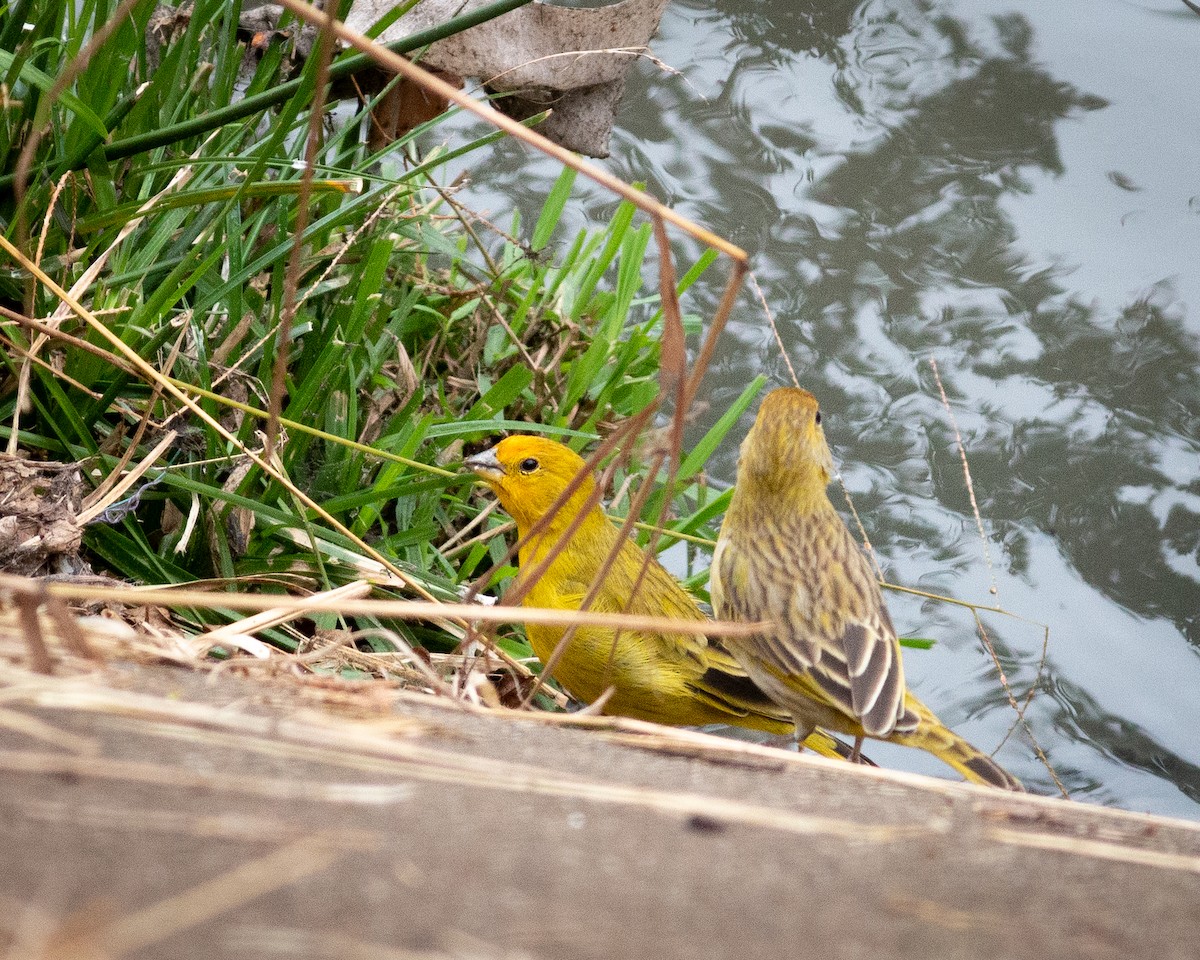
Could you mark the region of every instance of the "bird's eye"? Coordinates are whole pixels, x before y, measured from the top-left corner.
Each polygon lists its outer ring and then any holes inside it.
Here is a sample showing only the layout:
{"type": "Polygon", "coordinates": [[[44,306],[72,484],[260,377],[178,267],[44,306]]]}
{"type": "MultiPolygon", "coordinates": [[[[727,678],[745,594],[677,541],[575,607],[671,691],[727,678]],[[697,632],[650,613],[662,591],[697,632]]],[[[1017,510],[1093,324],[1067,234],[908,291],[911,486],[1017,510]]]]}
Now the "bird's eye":
{"type": "Polygon", "coordinates": [[[815,414],[815,420],[816,424],[820,425],[822,421],[822,416],[819,410],[815,414]]]}
{"type": "Polygon", "coordinates": [[[539,462],[536,458],[530,457],[523,460],[519,465],[521,472],[526,474],[531,473],[539,467],[539,462]]]}

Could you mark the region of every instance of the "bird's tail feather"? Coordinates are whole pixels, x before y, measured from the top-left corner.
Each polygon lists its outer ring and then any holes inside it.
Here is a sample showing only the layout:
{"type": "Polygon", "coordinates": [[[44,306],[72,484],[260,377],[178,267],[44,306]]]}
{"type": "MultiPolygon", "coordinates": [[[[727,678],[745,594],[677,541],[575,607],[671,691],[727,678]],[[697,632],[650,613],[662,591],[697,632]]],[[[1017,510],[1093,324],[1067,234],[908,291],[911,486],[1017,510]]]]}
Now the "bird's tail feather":
{"type": "Polygon", "coordinates": [[[916,729],[909,733],[896,733],[889,738],[894,742],[924,750],[932,754],[956,770],[970,782],[992,786],[1016,792],[1024,792],[1024,788],[1018,779],[1009,773],[993,760],[942,724],[931,711],[910,694],[907,699],[907,706],[916,710],[922,719],[916,729]]]}

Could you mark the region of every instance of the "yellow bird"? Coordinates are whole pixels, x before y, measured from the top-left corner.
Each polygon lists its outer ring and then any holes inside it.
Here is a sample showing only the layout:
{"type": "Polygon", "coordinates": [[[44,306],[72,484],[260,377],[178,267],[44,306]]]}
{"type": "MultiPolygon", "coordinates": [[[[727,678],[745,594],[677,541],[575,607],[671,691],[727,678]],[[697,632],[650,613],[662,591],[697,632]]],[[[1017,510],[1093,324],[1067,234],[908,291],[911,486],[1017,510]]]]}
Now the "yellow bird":
{"type": "MultiPolygon", "coordinates": [[[[788,712],[774,704],[751,681],[723,645],[702,635],[646,633],[588,626],[577,628],[553,669],[553,675],[575,699],[591,704],[612,688],[603,712],[670,725],[731,724],[785,735],[794,731],[788,712]]],[[[690,621],[707,621],[693,597],[654,559],[648,557],[609,520],[598,503],[588,509],[576,531],[524,597],[525,606],[578,611],[598,578],[603,563],[620,540],[619,550],[589,608],[594,611],[668,617],[690,621]]],[[[586,465],[577,454],[562,444],[536,436],[513,436],[466,460],[464,464],[489,485],[516,523],[522,541],[586,465]]],[[[536,569],[580,514],[596,487],[588,474],[539,535],[520,549],[519,560],[522,572],[536,569]]],[[[529,624],[525,630],[534,652],[544,665],[550,660],[567,627],[529,624]]],[[[824,756],[846,758],[851,750],[823,732],[811,731],[803,743],[824,756]]]]}
{"type": "Polygon", "coordinates": [[[834,467],[814,395],[794,387],[770,392],[741,448],[735,492],[723,523],[710,574],[710,590],[718,619],[770,623],[775,626],[751,637],[728,638],[728,647],[756,684],[792,715],[800,734],[819,727],[860,738],[869,737],[927,750],[971,781],[1019,791],[1022,784],[987,756],[945,727],[906,687],[898,639],[870,565],[825,492],[834,467]]]}

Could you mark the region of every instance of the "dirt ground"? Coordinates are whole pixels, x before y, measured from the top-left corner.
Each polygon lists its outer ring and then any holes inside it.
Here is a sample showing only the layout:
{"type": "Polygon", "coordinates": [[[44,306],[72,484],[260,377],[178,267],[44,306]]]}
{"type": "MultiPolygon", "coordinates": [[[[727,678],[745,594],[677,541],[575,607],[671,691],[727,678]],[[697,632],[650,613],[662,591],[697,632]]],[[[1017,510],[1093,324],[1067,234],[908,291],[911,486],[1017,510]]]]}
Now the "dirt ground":
{"type": "Polygon", "coordinates": [[[1197,825],[834,763],[763,747],[717,743],[699,734],[673,740],[602,720],[577,727],[447,706],[372,683],[300,689],[222,671],[208,674],[172,668],[113,664],[73,677],[0,677],[0,956],[7,958],[551,958],[1088,958],[1195,958],[1200,950],[1200,831],[1197,825]]]}

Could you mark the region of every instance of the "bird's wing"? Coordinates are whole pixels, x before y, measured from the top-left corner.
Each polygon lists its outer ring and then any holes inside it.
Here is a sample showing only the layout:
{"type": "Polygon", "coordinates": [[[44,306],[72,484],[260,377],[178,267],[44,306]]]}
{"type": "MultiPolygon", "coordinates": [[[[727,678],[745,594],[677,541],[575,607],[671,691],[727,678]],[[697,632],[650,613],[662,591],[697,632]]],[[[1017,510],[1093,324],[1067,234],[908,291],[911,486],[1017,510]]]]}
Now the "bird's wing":
{"type": "Polygon", "coordinates": [[[793,591],[786,620],[793,635],[806,632],[819,652],[809,672],[834,705],[860,721],[868,735],[886,736],[898,727],[916,726],[917,718],[907,716],[905,706],[905,681],[897,635],[882,598],[872,568],[845,526],[841,527],[843,543],[823,575],[814,595],[798,584],[793,591]]]}
{"type": "MultiPolygon", "coordinates": [[[[688,621],[707,621],[696,602],[654,558],[650,558],[631,541],[627,540],[605,574],[602,585],[589,605],[589,609],[600,612],[672,618],[688,621]]],[[[659,658],[673,665],[675,670],[698,676],[708,668],[706,652],[708,640],[702,633],[648,633],[637,631],[639,642],[648,645],[646,660],[659,658]]],[[[589,569],[584,583],[583,571],[568,574],[558,571],[562,606],[580,610],[587,594],[593,590],[596,571],[589,569]]]]}
{"type": "Polygon", "coordinates": [[[820,657],[808,673],[829,704],[860,721],[866,733],[876,736],[889,735],[905,717],[905,683],[895,634],[883,622],[849,619],[841,625],[840,631],[820,646],[820,657]]]}
{"type": "Polygon", "coordinates": [[[791,726],[791,716],[788,710],[772,701],[750,678],[748,674],[728,650],[716,638],[709,638],[705,654],[706,669],[687,684],[695,695],[713,704],[722,710],[741,716],[752,714],[779,721],[782,725],[791,726]]]}
{"type": "MultiPolygon", "coordinates": [[[[623,548],[621,572],[612,583],[609,593],[619,599],[620,608],[629,613],[699,622],[708,621],[694,598],[653,557],[649,557],[631,541],[626,541],[623,548]]],[[[674,659],[686,659],[702,670],[707,667],[707,638],[702,634],[680,633],[646,635],[647,642],[662,644],[666,653],[674,659]]]]}

